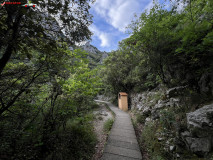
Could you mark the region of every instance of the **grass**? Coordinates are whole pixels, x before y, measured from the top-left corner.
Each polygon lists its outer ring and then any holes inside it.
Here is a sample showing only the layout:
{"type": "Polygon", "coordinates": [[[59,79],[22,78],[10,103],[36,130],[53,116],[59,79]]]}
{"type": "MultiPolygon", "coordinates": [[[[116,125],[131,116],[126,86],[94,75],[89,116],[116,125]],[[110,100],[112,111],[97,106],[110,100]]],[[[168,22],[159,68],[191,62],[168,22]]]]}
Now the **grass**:
{"type": "Polygon", "coordinates": [[[107,104],[104,103],[105,107],[110,111],[113,116],[113,119],[108,119],[104,124],[104,131],[108,133],[111,129],[114,122],[115,114],[110,108],[107,104]]]}
{"type": "Polygon", "coordinates": [[[104,132],[109,133],[109,132],[111,129],[114,122],[115,114],[106,103],[103,103],[107,109],[108,110],[110,111],[113,116],[113,119],[109,119],[104,123],[104,127],[103,128],[104,132]]]}
{"type": "Polygon", "coordinates": [[[104,130],[105,132],[109,132],[111,129],[114,122],[114,120],[112,119],[108,119],[104,124],[104,130]]]}

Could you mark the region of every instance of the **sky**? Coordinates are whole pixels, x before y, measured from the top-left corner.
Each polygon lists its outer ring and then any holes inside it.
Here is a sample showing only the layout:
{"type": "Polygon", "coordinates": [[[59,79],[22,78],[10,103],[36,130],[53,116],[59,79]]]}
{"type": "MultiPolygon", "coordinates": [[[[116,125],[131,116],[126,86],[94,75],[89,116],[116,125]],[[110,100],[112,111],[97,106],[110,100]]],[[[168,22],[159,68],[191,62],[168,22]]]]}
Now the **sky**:
{"type": "Polygon", "coordinates": [[[93,24],[89,27],[90,29],[93,33],[91,44],[98,48],[101,51],[105,51],[110,52],[108,51],[116,50],[118,46],[118,42],[130,36],[125,32],[126,28],[131,22],[134,18],[134,14],[139,15],[146,9],[148,10],[152,7],[153,3],[152,0],[96,0],[96,1],[91,7],[90,12],[93,16],[93,24]]]}
{"type": "MultiPolygon", "coordinates": [[[[134,15],[140,16],[142,12],[146,11],[145,10],[149,11],[154,5],[153,4],[153,0],[95,0],[96,2],[93,4],[91,6],[90,12],[93,16],[93,24],[89,27],[90,29],[93,33],[91,44],[96,47],[101,51],[105,51],[110,52],[110,51],[118,49],[118,42],[124,39],[129,37],[129,35],[126,31],[126,27],[130,24],[131,24],[131,21],[135,19],[134,15]]],[[[154,0],[155,2],[159,3],[165,7],[162,8],[169,10],[170,10],[172,5],[177,4],[177,0],[154,0]]],[[[178,2],[179,4],[177,10],[177,11],[181,11],[184,7],[184,3],[180,2],[178,2]]]]}

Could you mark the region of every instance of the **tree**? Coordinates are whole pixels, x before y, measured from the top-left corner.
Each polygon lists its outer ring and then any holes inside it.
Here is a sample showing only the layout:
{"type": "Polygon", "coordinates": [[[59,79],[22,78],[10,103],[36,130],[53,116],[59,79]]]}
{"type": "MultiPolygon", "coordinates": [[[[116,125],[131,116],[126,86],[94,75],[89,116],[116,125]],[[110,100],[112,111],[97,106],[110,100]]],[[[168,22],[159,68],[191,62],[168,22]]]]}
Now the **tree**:
{"type": "MultiPolygon", "coordinates": [[[[56,46],[56,41],[62,39],[61,37],[65,38],[61,31],[63,31],[70,43],[75,44],[73,43],[83,41],[89,39],[91,33],[88,28],[89,24],[91,24],[91,16],[88,10],[90,8],[89,4],[90,0],[80,0],[82,1],[74,0],[70,1],[68,0],[58,1],[52,0],[46,1],[42,0],[38,0],[34,2],[36,5],[36,9],[22,7],[21,5],[5,5],[0,11],[1,18],[0,19],[1,28],[0,35],[0,51],[1,55],[0,64],[0,75],[4,68],[10,59],[12,54],[16,56],[18,49],[24,54],[29,55],[28,51],[30,48],[37,49],[44,51],[46,50],[50,50],[56,46]],[[41,42],[43,43],[41,48],[41,42]]],[[[23,3],[27,3],[24,0],[23,3]]]]}
{"type": "Polygon", "coordinates": [[[91,71],[88,67],[87,57],[86,53],[79,50],[70,51],[70,47],[76,43],[90,38],[91,33],[88,28],[91,23],[91,16],[88,11],[89,7],[89,0],[82,0],[47,1],[39,0],[35,2],[37,5],[36,9],[22,7],[18,5],[11,6],[7,5],[0,9],[0,102],[0,137],[1,141],[0,150],[0,159],[69,159],[89,159],[92,154],[87,151],[92,151],[94,147],[94,137],[87,115],[92,104],[92,100],[97,91],[98,79],[95,75],[95,70],[91,71]],[[80,80],[84,84],[83,88],[78,90],[76,86],[80,80]],[[76,92],[66,90],[65,83],[68,88],[71,86],[76,89],[76,92]],[[80,98],[76,98],[75,95],[80,95],[80,98]],[[79,73],[80,69],[83,72],[79,73]],[[75,153],[78,149],[78,154],[75,153]],[[78,143],[79,146],[74,145],[78,143]]]}
{"type": "MultiPolygon", "coordinates": [[[[35,10],[31,8],[26,8],[19,5],[5,5],[0,11],[1,18],[0,19],[1,27],[0,36],[1,34],[0,43],[0,55],[2,55],[0,61],[0,76],[2,84],[4,84],[6,79],[14,78],[14,81],[9,80],[10,84],[1,86],[2,92],[0,97],[1,103],[0,114],[1,114],[14,104],[21,94],[23,94],[34,82],[37,78],[47,71],[54,70],[56,65],[62,63],[57,60],[57,64],[51,60],[58,58],[62,58],[64,53],[58,51],[58,48],[63,47],[60,42],[66,41],[71,44],[88,39],[91,34],[87,26],[91,23],[91,16],[88,11],[89,7],[89,1],[84,0],[80,1],[69,1],[67,0],[58,2],[54,1],[48,1],[48,2],[40,0],[35,2],[37,6],[35,10]],[[3,69],[5,68],[11,58],[16,59],[13,63],[14,70],[9,69],[2,74],[3,69]],[[21,79],[23,83],[14,90],[14,84],[21,79]],[[15,93],[8,97],[7,93],[15,93]],[[58,21],[52,16],[57,16],[58,21]],[[33,64],[32,68],[28,66],[33,64]],[[72,4],[72,8],[68,6],[72,4]],[[64,36],[66,33],[67,37],[64,36]],[[61,32],[62,29],[64,33],[61,32]],[[11,88],[14,92],[10,90],[11,88]]],[[[53,76],[58,72],[55,70],[53,76]]]]}
{"type": "Polygon", "coordinates": [[[170,9],[165,9],[165,7],[159,4],[155,4],[152,9],[148,12],[147,11],[143,12],[139,18],[131,24],[129,28],[133,30],[130,37],[122,41],[118,51],[112,52],[108,59],[106,60],[104,73],[108,73],[106,75],[107,84],[110,84],[115,93],[121,90],[129,91],[144,89],[151,89],[160,83],[164,83],[166,86],[171,87],[179,85],[187,85],[193,88],[195,88],[199,91],[199,82],[202,78],[200,77],[207,77],[205,81],[210,81],[213,68],[212,64],[213,54],[211,45],[212,37],[212,2],[208,1],[196,0],[198,1],[191,1],[181,10],[177,10],[177,5],[170,9]]]}
{"type": "MultiPolygon", "coordinates": [[[[88,65],[87,54],[80,50],[70,51],[68,46],[64,43],[61,43],[57,49],[56,52],[46,55],[36,51],[31,51],[34,57],[30,60],[16,59],[10,60],[5,69],[4,79],[0,81],[1,86],[0,90],[1,102],[5,106],[1,109],[2,113],[0,117],[1,138],[0,157],[5,155],[9,159],[17,158],[22,159],[33,157],[35,159],[45,159],[49,157],[55,158],[62,157],[66,159],[65,157],[80,159],[86,155],[85,159],[89,159],[88,154],[88,150],[93,150],[94,143],[92,139],[88,139],[92,134],[87,135],[91,130],[88,123],[88,118],[84,116],[89,112],[92,105],[92,100],[98,91],[99,85],[99,79],[96,75],[96,70],[89,70],[88,65]],[[83,145],[83,148],[74,145],[78,142],[78,145],[83,145]],[[77,131],[71,127],[77,125],[77,131]],[[85,152],[85,147],[90,146],[91,147],[85,152]],[[79,140],[73,139],[73,137],[79,138],[79,140]],[[14,99],[18,93],[18,98],[14,99]],[[71,141],[73,143],[67,143],[67,141],[71,141]],[[78,154],[76,154],[76,149],[78,149],[78,154]],[[4,107],[9,105],[8,109],[4,107]],[[87,137],[78,137],[82,135],[87,137]],[[11,105],[11,100],[14,100],[11,105]]],[[[16,55],[20,58],[22,56],[16,55]]]]}

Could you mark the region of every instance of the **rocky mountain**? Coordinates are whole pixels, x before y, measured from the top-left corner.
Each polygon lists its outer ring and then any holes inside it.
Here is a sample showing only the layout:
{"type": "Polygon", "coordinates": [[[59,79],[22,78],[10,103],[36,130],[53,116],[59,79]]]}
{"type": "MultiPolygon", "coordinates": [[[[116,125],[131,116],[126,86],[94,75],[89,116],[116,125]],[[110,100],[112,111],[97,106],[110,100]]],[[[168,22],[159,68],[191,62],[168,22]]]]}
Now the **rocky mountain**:
{"type": "Polygon", "coordinates": [[[108,52],[103,51],[105,52],[103,52],[99,51],[96,47],[90,44],[90,42],[85,43],[87,44],[81,45],[81,47],[80,48],[84,50],[88,53],[88,57],[90,61],[89,66],[90,64],[91,69],[92,68],[98,65],[98,64],[102,64],[103,60],[104,59],[108,56],[108,52]]]}
{"type": "Polygon", "coordinates": [[[213,104],[211,101],[207,103],[203,103],[202,98],[198,97],[199,96],[189,92],[193,92],[186,86],[180,86],[172,88],[166,88],[161,86],[151,91],[145,91],[141,93],[133,93],[129,94],[129,100],[131,108],[134,112],[138,123],[143,126],[143,135],[141,131],[142,138],[148,138],[151,134],[154,138],[148,143],[163,146],[161,152],[167,153],[170,158],[168,159],[188,159],[187,156],[194,160],[197,159],[195,155],[199,157],[204,157],[207,159],[212,156],[211,153],[213,149],[213,104]],[[153,130],[150,130],[150,125],[151,125],[153,130]]]}

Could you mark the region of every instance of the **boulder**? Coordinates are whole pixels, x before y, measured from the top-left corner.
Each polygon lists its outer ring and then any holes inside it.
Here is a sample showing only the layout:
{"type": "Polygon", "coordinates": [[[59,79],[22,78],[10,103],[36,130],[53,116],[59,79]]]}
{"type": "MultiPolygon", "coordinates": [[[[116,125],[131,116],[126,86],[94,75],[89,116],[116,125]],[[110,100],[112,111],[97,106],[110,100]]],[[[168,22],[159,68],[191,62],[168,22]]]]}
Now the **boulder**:
{"type": "Polygon", "coordinates": [[[207,105],[193,112],[188,113],[187,116],[187,127],[189,131],[186,131],[180,134],[186,144],[190,150],[200,156],[204,156],[210,152],[212,151],[213,145],[213,104],[209,105],[207,105]]]}
{"type": "Polygon", "coordinates": [[[207,105],[193,112],[191,112],[187,114],[187,124],[188,128],[193,135],[194,133],[194,136],[201,137],[206,137],[212,135],[213,135],[213,104],[209,105],[207,105]]]}
{"type": "Polygon", "coordinates": [[[212,148],[212,138],[211,136],[207,137],[200,138],[196,137],[193,137],[191,133],[187,131],[186,131],[182,133],[181,132],[181,137],[182,137],[189,150],[190,150],[198,155],[203,156],[210,152],[212,148]]]}
{"type": "Polygon", "coordinates": [[[197,154],[198,155],[202,156],[210,152],[212,147],[212,143],[211,145],[212,140],[211,137],[198,138],[186,137],[186,141],[191,151],[197,154]]]}

